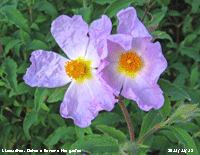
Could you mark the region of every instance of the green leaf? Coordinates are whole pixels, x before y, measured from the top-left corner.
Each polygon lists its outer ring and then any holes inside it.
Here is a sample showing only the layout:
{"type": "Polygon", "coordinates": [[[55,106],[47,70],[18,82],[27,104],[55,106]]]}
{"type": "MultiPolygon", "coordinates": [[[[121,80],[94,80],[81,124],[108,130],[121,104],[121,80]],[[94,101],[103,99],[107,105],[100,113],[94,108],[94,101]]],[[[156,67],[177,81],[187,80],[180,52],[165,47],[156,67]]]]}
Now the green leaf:
{"type": "Polygon", "coordinates": [[[196,40],[197,34],[190,34],[186,36],[183,42],[185,44],[191,43],[195,38],[196,40]]]}
{"type": "Polygon", "coordinates": [[[40,40],[33,40],[30,44],[28,48],[28,50],[40,50],[40,49],[49,51],[50,50],[48,46],[43,42],[40,40]]]}
{"type": "Polygon", "coordinates": [[[78,139],[82,139],[84,137],[85,131],[86,128],[82,128],[80,127],[75,125],[75,129],[76,133],[78,139]]]}
{"type": "Polygon", "coordinates": [[[64,126],[65,124],[65,119],[59,114],[55,114],[53,113],[48,116],[53,120],[51,120],[54,125],[59,126],[64,126]]]}
{"type": "Polygon", "coordinates": [[[191,100],[190,96],[182,89],[173,84],[170,84],[170,82],[166,80],[162,79],[160,79],[159,78],[158,83],[163,91],[169,96],[170,95],[178,94],[183,97],[189,100],[191,100]]]}
{"type": "Polygon", "coordinates": [[[192,58],[197,61],[200,61],[200,58],[198,49],[196,49],[192,47],[185,47],[183,46],[180,48],[181,54],[185,55],[184,54],[192,58]]]}
{"type": "Polygon", "coordinates": [[[193,17],[189,16],[184,20],[184,21],[182,29],[182,30],[185,34],[188,30],[191,30],[187,28],[190,26],[190,25],[193,19],[193,17]]]}
{"type": "Polygon", "coordinates": [[[60,87],[55,88],[51,88],[49,93],[49,97],[47,101],[47,102],[54,103],[52,102],[62,101],[69,85],[68,83],[67,85],[60,87]]]}
{"type": "Polygon", "coordinates": [[[159,135],[161,134],[164,135],[169,139],[170,139],[171,142],[176,143],[178,142],[178,140],[173,132],[174,131],[168,130],[162,129],[164,130],[160,130],[156,133],[159,135]]]}
{"type": "Polygon", "coordinates": [[[0,12],[1,12],[8,18],[10,22],[14,24],[19,28],[23,30],[28,33],[30,33],[30,30],[26,22],[26,21],[23,16],[18,9],[14,6],[6,5],[8,6],[4,6],[1,10],[0,8],[0,12]]]}
{"type": "Polygon", "coordinates": [[[83,20],[87,22],[88,23],[90,23],[92,11],[92,8],[90,7],[87,7],[83,8],[73,9],[74,14],[77,15],[82,15],[83,20]]]}
{"type": "Polygon", "coordinates": [[[52,16],[58,16],[58,12],[57,11],[52,4],[45,0],[41,0],[37,2],[34,6],[34,8],[38,10],[39,11],[43,11],[48,14],[52,16]]]}
{"type": "MultiPolygon", "coordinates": [[[[93,155],[109,153],[111,154],[114,153],[119,153],[119,147],[116,142],[116,140],[114,140],[111,138],[105,135],[89,135],[87,136],[86,136],[82,139],[78,140],[71,146],[70,150],[74,150],[76,149],[80,150],[85,151],[93,155]]],[[[74,154],[73,152],[72,155],[74,154]]]]}
{"type": "Polygon", "coordinates": [[[193,0],[192,3],[192,9],[193,13],[197,13],[198,10],[200,5],[199,0],[193,0]]]}
{"type": "Polygon", "coordinates": [[[190,81],[190,87],[193,88],[198,81],[198,68],[193,68],[191,72],[190,81]]]}
{"type": "Polygon", "coordinates": [[[198,155],[199,153],[193,140],[189,134],[184,130],[180,128],[169,126],[170,127],[166,127],[171,130],[172,130],[177,138],[178,138],[179,142],[180,143],[184,145],[184,148],[189,150],[190,148],[190,150],[193,149],[193,152],[188,152],[187,150],[187,154],[190,155],[198,155]]]}
{"type": "Polygon", "coordinates": [[[181,15],[178,11],[174,10],[170,10],[172,11],[169,11],[168,15],[171,16],[181,16],[181,15]]]}
{"type": "Polygon", "coordinates": [[[38,112],[34,110],[32,110],[32,111],[27,113],[24,120],[23,127],[24,132],[27,137],[28,140],[32,139],[31,138],[29,132],[29,128],[30,128],[32,124],[36,123],[36,122],[38,118],[38,112]]]}
{"type": "Polygon", "coordinates": [[[45,16],[41,13],[40,13],[35,21],[35,23],[40,23],[48,19],[47,18],[46,16],[45,16]]]}
{"type": "Polygon", "coordinates": [[[17,65],[15,61],[9,57],[7,57],[5,61],[4,61],[2,65],[5,69],[5,73],[7,74],[6,79],[7,84],[6,82],[7,87],[11,88],[10,89],[15,91],[16,93],[17,91],[17,73],[16,75],[17,69],[17,65]]]}
{"type": "Polygon", "coordinates": [[[148,132],[153,128],[155,127],[155,125],[159,124],[162,120],[163,119],[162,116],[158,110],[152,109],[147,113],[149,114],[146,114],[143,120],[142,127],[141,125],[141,130],[139,136],[138,141],[148,132]]]}
{"type": "Polygon", "coordinates": [[[190,95],[191,99],[191,104],[198,103],[199,103],[200,99],[200,91],[199,90],[191,89],[186,87],[182,87],[183,90],[190,95]]]}
{"type": "Polygon", "coordinates": [[[15,40],[13,40],[6,45],[5,50],[5,54],[8,54],[9,50],[13,48],[13,47],[19,43],[21,43],[21,40],[17,39],[15,40]]]}
{"type": "Polygon", "coordinates": [[[130,4],[134,1],[132,0],[122,0],[124,1],[120,0],[116,0],[115,2],[111,3],[109,7],[107,9],[105,13],[109,18],[113,18],[111,17],[116,16],[117,13],[122,9],[124,9],[128,7],[129,5],[130,7],[130,4]]]}
{"type": "Polygon", "coordinates": [[[163,106],[159,109],[159,111],[161,114],[163,118],[163,120],[165,120],[169,114],[171,110],[171,104],[169,99],[167,95],[165,93],[164,95],[165,101],[163,106]]]}
{"type": "Polygon", "coordinates": [[[103,5],[107,3],[112,3],[117,0],[94,0],[94,2],[98,4],[103,5]]]}
{"type": "Polygon", "coordinates": [[[98,115],[93,121],[91,125],[93,126],[102,125],[110,125],[114,124],[123,120],[123,118],[119,115],[115,113],[111,112],[103,112],[105,113],[98,114],[98,115]]]}
{"type": "Polygon", "coordinates": [[[18,73],[25,74],[26,73],[26,69],[31,66],[30,65],[30,64],[23,62],[25,63],[23,63],[18,67],[17,72],[18,73]]]}
{"type": "Polygon", "coordinates": [[[31,38],[29,34],[25,32],[21,29],[20,28],[20,33],[22,40],[24,44],[29,45],[31,42],[31,38]]]}
{"type": "Polygon", "coordinates": [[[19,95],[29,92],[30,93],[34,93],[35,89],[34,87],[31,87],[24,82],[22,82],[18,84],[17,89],[17,94],[16,92],[12,90],[9,95],[9,97],[12,97],[14,95],[19,95]]]}
{"type": "Polygon", "coordinates": [[[112,138],[117,140],[119,144],[121,144],[127,141],[127,139],[123,132],[119,131],[121,130],[116,130],[115,128],[103,125],[99,126],[96,126],[96,128],[100,130],[102,132],[110,137],[112,137],[112,138]]]}
{"type": "Polygon", "coordinates": [[[57,143],[60,139],[64,137],[65,139],[72,136],[74,133],[74,129],[73,127],[69,127],[63,126],[58,128],[45,140],[44,144],[47,146],[52,146],[56,144],[57,144],[57,143]]]}
{"type": "Polygon", "coordinates": [[[155,25],[159,23],[165,16],[165,13],[161,12],[158,13],[153,15],[153,18],[156,20],[151,24],[155,25]]]}
{"type": "Polygon", "coordinates": [[[173,41],[170,35],[169,36],[166,32],[162,31],[154,31],[150,34],[154,37],[156,36],[156,38],[161,39],[166,39],[170,40],[171,43],[173,43],[173,41]]]}
{"type": "Polygon", "coordinates": [[[184,104],[180,105],[173,115],[169,118],[171,118],[170,120],[170,124],[174,122],[178,122],[185,121],[189,120],[194,117],[200,116],[200,109],[196,107],[198,106],[198,103],[196,104],[184,104]]]}
{"type": "Polygon", "coordinates": [[[43,102],[47,95],[49,91],[48,88],[40,88],[38,87],[35,92],[35,97],[34,104],[36,111],[39,111],[41,107],[41,106],[43,103],[43,102]]]}

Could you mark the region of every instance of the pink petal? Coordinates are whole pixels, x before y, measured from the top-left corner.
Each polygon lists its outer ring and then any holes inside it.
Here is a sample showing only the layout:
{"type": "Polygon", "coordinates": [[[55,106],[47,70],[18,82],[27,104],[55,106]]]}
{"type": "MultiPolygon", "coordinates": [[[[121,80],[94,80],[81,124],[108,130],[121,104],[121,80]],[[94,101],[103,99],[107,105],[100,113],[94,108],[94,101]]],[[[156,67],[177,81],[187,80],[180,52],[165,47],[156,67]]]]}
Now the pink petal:
{"type": "Polygon", "coordinates": [[[51,32],[56,41],[60,47],[66,54],[69,58],[74,60],[75,59],[80,56],[84,57],[87,49],[88,41],[89,40],[87,35],[88,31],[88,24],[83,20],[81,15],[75,15],[71,18],[65,15],[61,15],[52,22],[51,28],[51,32]]]}
{"type": "Polygon", "coordinates": [[[146,28],[141,22],[138,18],[137,15],[136,10],[132,7],[128,7],[127,9],[123,9],[119,12],[118,12],[117,16],[119,20],[119,24],[117,30],[118,33],[132,35],[132,37],[151,37],[151,36],[146,28]]]}
{"type": "Polygon", "coordinates": [[[124,97],[133,100],[135,100],[141,110],[148,111],[152,108],[156,109],[156,110],[162,107],[164,103],[164,100],[163,93],[158,84],[153,84],[147,80],[140,76],[136,76],[133,81],[131,78],[126,77],[124,82],[123,89],[121,93],[124,97]]]}
{"type": "Polygon", "coordinates": [[[83,83],[80,84],[74,81],[71,83],[64,97],[64,99],[61,105],[60,110],[60,114],[65,118],[72,118],[77,126],[84,128],[90,125],[92,120],[97,116],[99,111],[104,110],[110,111],[114,108],[114,104],[118,101],[114,98],[113,93],[111,89],[107,86],[103,84],[101,80],[98,77],[94,76],[95,77],[87,82],[83,83]]]}
{"type": "Polygon", "coordinates": [[[144,69],[143,74],[146,74],[144,75],[150,78],[148,79],[154,82],[157,83],[158,80],[163,71],[167,68],[167,62],[164,56],[163,57],[161,46],[159,42],[155,42],[157,43],[149,43],[145,51],[143,51],[143,57],[146,61],[145,63],[147,64],[145,70],[144,69]]]}
{"type": "Polygon", "coordinates": [[[118,93],[114,94],[118,96],[119,93],[124,81],[125,75],[122,74],[118,72],[118,63],[111,63],[105,67],[101,70],[99,74],[100,74],[103,80],[106,81],[107,84],[117,91],[117,92],[118,93]]]}
{"type": "MultiPolygon", "coordinates": [[[[93,49],[95,47],[95,54],[97,52],[99,56],[103,59],[107,56],[107,40],[106,38],[110,35],[112,27],[112,24],[109,18],[105,15],[103,15],[101,19],[96,20],[92,22],[89,28],[89,33],[90,39],[89,48],[93,49]],[[90,47],[93,46],[95,46],[94,47],[90,47]]],[[[90,50],[87,53],[87,54],[89,57],[91,53],[94,52],[94,51],[90,50]]]]}
{"type": "Polygon", "coordinates": [[[126,53],[126,51],[131,49],[132,43],[132,37],[127,35],[121,34],[117,34],[113,35],[110,35],[107,40],[108,44],[108,55],[106,59],[107,61],[112,62],[119,62],[120,55],[123,53],[126,53]]]}
{"type": "Polygon", "coordinates": [[[160,75],[167,67],[167,62],[162,53],[162,51],[161,46],[159,42],[153,43],[150,42],[151,38],[133,38],[132,50],[136,52],[138,56],[140,56],[143,60],[144,66],[141,73],[138,74],[144,74],[142,75],[146,76],[152,81],[156,83],[160,75]]]}
{"type": "Polygon", "coordinates": [[[65,62],[69,61],[69,60],[58,54],[53,52],[45,51],[41,50],[37,50],[37,51],[32,52],[30,60],[32,63],[30,67],[29,68],[28,67],[25,75],[23,78],[26,84],[30,85],[32,87],[49,87],[47,88],[59,87],[65,85],[71,81],[69,77],[66,74],[64,66],[65,66],[65,62]]]}

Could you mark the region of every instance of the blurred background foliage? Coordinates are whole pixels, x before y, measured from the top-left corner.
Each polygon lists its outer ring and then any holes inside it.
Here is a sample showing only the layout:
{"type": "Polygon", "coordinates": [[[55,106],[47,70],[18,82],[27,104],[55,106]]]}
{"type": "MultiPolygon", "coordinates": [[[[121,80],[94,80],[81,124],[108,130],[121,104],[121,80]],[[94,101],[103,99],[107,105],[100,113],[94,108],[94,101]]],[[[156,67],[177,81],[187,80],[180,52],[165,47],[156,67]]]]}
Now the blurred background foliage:
{"type": "MultiPolygon", "coordinates": [[[[199,53],[200,49],[200,0],[185,0],[181,1],[175,0],[0,0],[0,105],[1,109],[0,114],[0,148],[9,150],[19,149],[24,150],[29,149],[42,150],[78,149],[87,154],[112,154],[116,155],[120,154],[157,155],[171,155],[179,153],[177,152],[168,152],[168,149],[187,149],[187,154],[198,155],[200,151],[200,113],[199,106],[200,96],[199,65],[200,57],[199,53]],[[112,21],[113,25],[112,34],[116,33],[118,22],[116,15],[118,11],[129,6],[134,6],[139,17],[154,37],[154,41],[159,41],[162,46],[163,53],[166,58],[168,63],[168,67],[162,75],[158,83],[164,92],[165,102],[164,106],[157,111],[153,109],[147,113],[139,109],[135,102],[127,99],[124,101],[130,115],[134,130],[137,144],[129,142],[129,135],[127,125],[119,105],[115,103],[115,107],[111,112],[103,111],[93,120],[91,126],[84,128],[77,127],[71,119],[65,119],[60,116],[59,112],[59,108],[68,85],[58,88],[32,88],[24,83],[23,77],[27,69],[31,64],[29,60],[32,51],[42,49],[50,51],[54,51],[64,56],[65,55],[56,43],[50,32],[51,22],[60,15],[64,14],[70,16],[76,15],[81,15],[88,24],[106,14],[112,21]],[[193,152],[188,152],[189,149],[193,149],[193,152]]],[[[56,152],[52,154],[65,154],[56,152]]],[[[47,155],[52,153],[39,153],[47,155]]],[[[179,154],[185,154],[181,150],[179,154]]],[[[23,154],[30,154],[25,151],[23,154]]],[[[38,154],[33,152],[32,155],[38,154]]],[[[2,153],[6,155],[10,153],[2,153]]]]}

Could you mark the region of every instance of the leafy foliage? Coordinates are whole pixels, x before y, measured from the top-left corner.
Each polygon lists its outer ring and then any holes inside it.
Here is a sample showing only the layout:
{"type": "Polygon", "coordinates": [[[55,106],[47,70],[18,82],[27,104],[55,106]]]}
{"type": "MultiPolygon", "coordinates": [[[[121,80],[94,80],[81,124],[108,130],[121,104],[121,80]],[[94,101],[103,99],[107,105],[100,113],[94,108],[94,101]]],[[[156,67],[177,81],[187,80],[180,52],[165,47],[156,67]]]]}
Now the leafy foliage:
{"type": "MultiPolygon", "coordinates": [[[[175,152],[170,153],[167,149],[193,149],[193,153],[187,151],[187,154],[200,154],[200,108],[199,104],[200,98],[200,88],[199,67],[200,57],[199,53],[200,49],[200,4],[198,0],[185,0],[180,2],[169,0],[0,0],[0,7],[0,105],[1,109],[0,114],[0,148],[8,150],[12,150],[17,149],[26,151],[23,153],[27,155],[26,149],[43,150],[58,150],[65,149],[69,152],[55,152],[52,154],[77,154],[68,150],[82,150],[81,154],[111,154],[115,155],[122,154],[136,154],[140,155],[149,154],[158,154],[162,155],[174,154],[175,152]],[[168,63],[168,67],[162,75],[158,82],[164,93],[165,102],[163,107],[158,110],[151,109],[149,112],[145,112],[138,108],[137,104],[133,101],[126,99],[124,101],[130,115],[135,135],[136,142],[134,143],[128,140],[129,136],[128,128],[121,110],[119,104],[115,104],[115,108],[110,112],[102,111],[98,115],[92,122],[91,126],[85,128],[81,128],[74,125],[73,120],[62,118],[59,113],[59,109],[65,93],[69,85],[58,88],[32,88],[24,83],[23,78],[27,68],[31,65],[29,59],[32,52],[39,49],[54,51],[64,56],[61,50],[50,33],[51,22],[60,15],[65,14],[71,17],[76,14],[82,15],[83,19],[89,24],[94,20],[99,18],[104,14],[111,18],[113,25],[112,33],[116,33],[118,20],[116,16],[117,12],[129,6],[133,6],[137,9],[137,14],[154,38],[152,42],[159,41],[162,46],[163,53],[166,58],[168,63]],[[146,10],[148,14],[143,18],[146,10]]],[[[42,152],[43,155],[51,154],[42,152]]]]}

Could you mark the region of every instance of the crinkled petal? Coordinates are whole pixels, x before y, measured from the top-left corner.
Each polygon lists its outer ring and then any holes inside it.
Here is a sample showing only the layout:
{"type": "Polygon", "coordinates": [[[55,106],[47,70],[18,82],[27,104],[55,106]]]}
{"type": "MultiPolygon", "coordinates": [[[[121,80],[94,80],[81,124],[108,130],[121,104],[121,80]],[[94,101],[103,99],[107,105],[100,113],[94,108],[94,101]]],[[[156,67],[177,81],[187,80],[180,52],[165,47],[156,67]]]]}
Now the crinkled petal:
{"type": "Polygon", "coordinates": [[[107,61],[112,62],[119,62],[120,56],[122,53],[126,53],[126,51],[131,49],[132,45],[132,37],[128,35],[120,34],[114,34],[116,35],[111,35],[109,36],[107,41],[108,45],[108,56],[106,58],[107,61]]]}
{"type": "Polygon", "coordinates": [[[23,78],[26,84],[30,85],[32,87],[49,87],[47,88],[59,87],[65,85],[71,81],[69,77],[66,74],[64,66],[65,66],[65,62],[69,61],[69,60],[58,54],[54,52],[51,52],[42,50],[39,50],[32,52],[30,60],[32,63],[30,67],[29,68],[28,67],[25,75],[23,78]]]}
{"type": "Polygon", "coordinates": [[[86,56],[88,56],[92,57],[91,54],[95,52],[95,54],[97,53],[101,59],[104,59],[107,55],[107,38],[110,34],[111,33],[112,25],[111,20],[105,15],[103,15],[102,18],[99,19],[92,22],[89,28],[89,34],[90,38],[89,49],[91,48],[93,50],[88,50],[86,56]]]}
{"type": "Polygon", "coordinates": [[[66,54],[69,58],[74,60],[75,59],[80,56],[84,57],[87,49],[88,44],[88,40],[89,40],[87,35],[88,31],[88,24],[83,20],[81,15],[75,15],[71,18],[65,15],[61,15],[52,22],[51,28],[51,32],[56,41],[60,47],[66,54]]]}
{"type": "Polygon", "coordinates": [[[117,94],[114,94],[118,96],[118,95],[122,87],[124,80],[125,76],[124,74],[120,74],[118,71],[118,63],[111,63],[109,64],[100,71],[99,73],[104,81],[109,84],[109,86],[117,91],[117,94]]]}
{"type": "Polygon", "coordinates": [[[114,107],[114,105],[117,101],[114,97],[111,89],[102,83],[98,77],[94,76],[94,78],[84,83],[79,84],[75,81],[72,82],[69,87],[64,97],[64,99],[61,105],[60,109],[60,113],[62,117],[67,118],[72,118],[77,126],[84,128],[90,125],[92,120],[97,116],[99,111],[104,110],[111,111],[114,107]]]}
{"type": "Polygon", "coordinates": [[[135,77],[134,79],[126,77],[124,81],[123,88],[123,89],[121,93],[124,97],[133,100],[135,100],[141,110],[148,111],[152,108],[156,109],[156,110],[162,107],[164,103],[164,96],[162,95],[163,93],[158,84],[153,84],[143,77],[139,76],[135,77]]]}
{"type": "Polygon", "coordinates": [[[138,18],[137,15],[136,10],[132,7],[128,7],[127,9],[123,9],[119,12],[118,12],[117,16],[119,20],[119,24],[117,30],[118,33],[132,35],[134,37],[151,37],[151,36],[146,28],[138,18]]]}
{"type": "Polygon", "coordinates": [[[146,50],[143,51],[143,59],[145,60],[146,66],[143,72],[143,75],[144,73],[146,77],[149,77],[149,80],[154,81],[152,82],[157,83],[158,80],[161,74],[167,67],[167,62],[164,56],[163,57],[161,46],[159,42],[155,42],[157,43],[149,43],[147,46],[146,50]]]}

